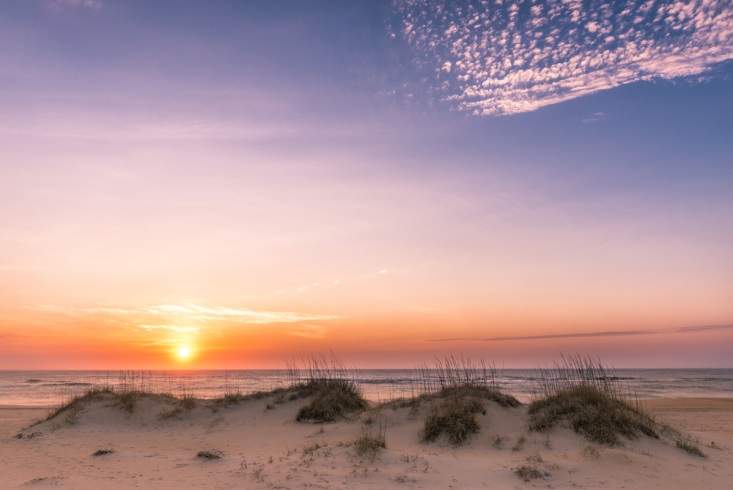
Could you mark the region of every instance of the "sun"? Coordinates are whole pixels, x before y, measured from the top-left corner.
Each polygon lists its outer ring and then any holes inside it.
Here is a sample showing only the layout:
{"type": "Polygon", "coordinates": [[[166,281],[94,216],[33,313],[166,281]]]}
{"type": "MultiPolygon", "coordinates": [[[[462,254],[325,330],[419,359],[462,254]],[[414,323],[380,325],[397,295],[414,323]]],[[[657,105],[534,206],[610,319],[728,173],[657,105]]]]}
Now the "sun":
{"type": "Polygon", "coordinates": [[[189,346],[180,346],[177,351],[178,358],[185,359],[191,356],[191,350],[189,346]]]}

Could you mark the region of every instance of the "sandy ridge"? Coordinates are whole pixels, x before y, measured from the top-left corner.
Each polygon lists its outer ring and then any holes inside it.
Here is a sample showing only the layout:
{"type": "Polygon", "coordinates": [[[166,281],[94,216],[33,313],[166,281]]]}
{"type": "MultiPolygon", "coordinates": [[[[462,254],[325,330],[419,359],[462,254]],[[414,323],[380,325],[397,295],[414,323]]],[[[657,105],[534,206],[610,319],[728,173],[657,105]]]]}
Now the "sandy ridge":
{"type": "Polygon", "coordinates": [[[47,409],[0,406],[0,488],[38,488],[53,487],[83,489],[114,488],[513,488],[542,487],[563,488],[733,488],[733,399],[663,399],[644,402],[661,421],[669,421],[698,440],[707,457],[696,458],[667,443],[648,439],[629,441],[621,448],[594,445],[567,429],[556,429],[547,434],[526,431],[526,407],[506,408],[487,403],[487,414],[480,417],[481,432],[464,447],[456,448],[444,441],[434,444],[420,444],[418,434],[423,414],[406,408],[373,410],[352,420],[328,424],[300,424],[293,420],[304,399],[276,405],[266,398],[215,410],[200,400],[192,411],[161,420],[159,414],[171,410],[170,400],[148,399],[132,414],[100,403],[82,412],[72,421],[53,420],[31,427],[26,426],[47,413],[47,409]],[[357,455],[352,444],[369,416],[376,423],[386,423],[387,447],[374,460],[357,455]],[[543,477],[526,483],[512,471],[525,464],[541,471],[543,477]],[[217,460],[201,460],[195,455],[202,450],[219,451],[224,456],[217,460]],[[98,457],[92,455],[99,450],[113,451],[98,457]]]}

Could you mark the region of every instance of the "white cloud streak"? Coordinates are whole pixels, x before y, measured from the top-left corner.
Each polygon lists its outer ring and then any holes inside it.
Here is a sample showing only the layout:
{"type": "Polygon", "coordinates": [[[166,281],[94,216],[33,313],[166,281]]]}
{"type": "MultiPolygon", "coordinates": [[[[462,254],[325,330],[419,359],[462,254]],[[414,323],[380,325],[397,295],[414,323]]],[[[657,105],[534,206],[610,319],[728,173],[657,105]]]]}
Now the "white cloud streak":
{"type": "Polygon", "coordinates": [[[316,314],[295,312],[259,311],[242,308],[220,307],[208,307],[192,304],[179,305],[166,304],[138,308],[100,307],[79,308],[48,305],[38,306],[36,310],[67,315],[75,317],[100,317],[120,321],[147,330],[166,330],[180,332],[198,333],[198,327],[190,327],[190,323],[205,324],[224,322],[239,324],[266,324],[291,323],[334,320],[341,317],[334,315],[316,314]],[[154,319],[160,321],[150,321],[154,319]]]}
{"type": "Polygon", "coordinates": [[[255,324],[288,323],[307,321],[332,320],[339,316],[289,312],[255,311],[250,309],[218,307],[205,307],[191,304],[183,305],[160,305],[147,308],[146,312],[158,315],[180,315],[202,321],[229,321],[238,323],[255,324]]]}
{"type": "Polygon", "coordinates": [[[593,2],[591,9],[581,0],[522,0],[511,2],[492,0],[447,3],[428,0],[395,1],[394,7],[401,21],[399,33],[412,49],[417,63],[429,72],[429,93],[460,110],[487,116],[521,113],[636,81],[700,75],[716,64],[733,58],[733,4],[728,0],[685,0],[669,1],[637,0],[593,2]]]}
{"type": "Polygon", "coordinates": [[[82,8],[89,8],[97,10],[101,8],[102,4],[102,0],[50,0],[49,3],[52,7],[56,9],[73,8],[81,7],[82,8]]]}
{"type": "Polygon", "coordinates": [[[177,333],[187,333],[195,335],[199,334],[199,329],[195,327],[182,327],[175,325],[152,325],[140,324],[137,326],[144,330],[149,331],[167,331],[177,333]]]}

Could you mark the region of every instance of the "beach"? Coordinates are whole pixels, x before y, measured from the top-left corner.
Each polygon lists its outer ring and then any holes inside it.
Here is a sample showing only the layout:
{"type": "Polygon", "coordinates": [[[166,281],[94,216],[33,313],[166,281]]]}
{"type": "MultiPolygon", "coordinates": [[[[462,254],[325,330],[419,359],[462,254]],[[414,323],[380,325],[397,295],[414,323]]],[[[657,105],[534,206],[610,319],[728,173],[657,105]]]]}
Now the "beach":
{"type": "Polygon", "coordinates": [[[33,422],[48,416],[49,409],[8,406],[0,407],[0,471],[2,488],[222,488],[647,488],[683,489],[696,488],[730,488],[733,484],[733,399],[693,398],[642,400],[643,405],[659,422],[668,423],[700,448],[704,458],[682,450],[669,438],[635,437],[615,446],[593,443],[566,427],[540,432],[527,430],[527,406],[503,407],[491,402],[486,404],[486,413],[478,416],[480,431],[458,447],[443,438],[433,443],[421,442],[419,435],[427,407],[382,405],[337,422],[320,424],[295,422],[297,411],[309,401],[302,399],[284,401],[273,396],[227,404],[193,399],[184,408],[172,397],[152,395],[138,401],[132,413],[100,400],[77,412],[62,414],[32,427],[33,422]],[[366,431],[384,431],[386,448],[374,453],[358,454],[355,442],[366,431]],[[521,474],[522,466],[537,472],[521,474]]]}

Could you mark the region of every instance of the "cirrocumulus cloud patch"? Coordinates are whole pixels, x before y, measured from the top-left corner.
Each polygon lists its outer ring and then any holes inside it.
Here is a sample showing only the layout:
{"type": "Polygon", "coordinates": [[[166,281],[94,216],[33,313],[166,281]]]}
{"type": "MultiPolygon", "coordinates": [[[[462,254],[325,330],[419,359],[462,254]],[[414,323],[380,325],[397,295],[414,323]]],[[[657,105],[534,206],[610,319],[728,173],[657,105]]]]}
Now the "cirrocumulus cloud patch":
{"type": "Polygon", "coordinates": [[[485,116],[516,114],[641,80],[668,79],[703,74],[717,64],[733,58],[733,4],[728,0],[691,0],[681,1],[637,0],[588,1],[578,0],[489,0],[461,2],[445,2],[430,0],[400,0],[393,4],[398,19],[393,34],[406,42],[416,63],[427,73],[428,95],[450,104],[451,108],[485,116]]]}

